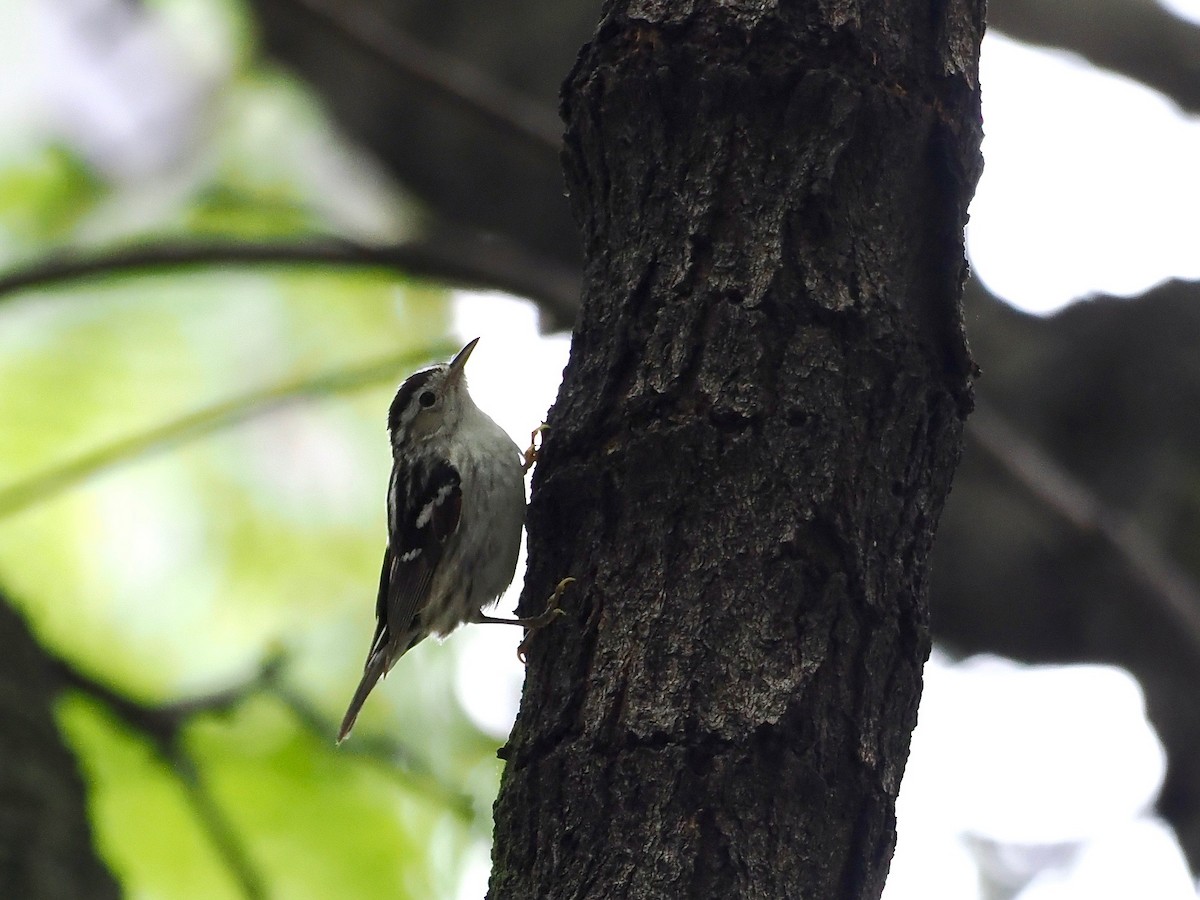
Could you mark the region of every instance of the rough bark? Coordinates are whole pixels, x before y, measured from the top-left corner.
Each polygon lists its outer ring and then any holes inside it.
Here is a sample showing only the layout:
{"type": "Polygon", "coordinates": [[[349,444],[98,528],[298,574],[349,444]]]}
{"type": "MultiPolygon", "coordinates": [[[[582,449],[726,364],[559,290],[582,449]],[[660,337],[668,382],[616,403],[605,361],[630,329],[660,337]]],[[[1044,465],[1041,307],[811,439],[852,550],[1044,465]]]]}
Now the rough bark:
{"type": "Polygon", "coordinates": [[[586,256],[583,308],[532,496],[525,608],[532,610],[563,574],[577,577],[569,618],[536,640],[497,807],[491,898],[876,897],[882,888],[894,843],[894,801],[905,763],[929,644],[927,601],[930,544],[960,451],[972,367],[961,331],[962,225],[981,160],[976,67],[983,3],[704,3],[612,2],[564,87],[567,180],[586,256]]]}
{"type": "Polygon", "coordinates": [[[117,885],[97,857],[92,844],[83,787],[72,755],[64,746],[52,714],[52,703],[59,689],[44,654],[19,617],[0,594],[0,822],[0,898],[78,898],[82,900],[105,900],[119,896],[117,885]]]}

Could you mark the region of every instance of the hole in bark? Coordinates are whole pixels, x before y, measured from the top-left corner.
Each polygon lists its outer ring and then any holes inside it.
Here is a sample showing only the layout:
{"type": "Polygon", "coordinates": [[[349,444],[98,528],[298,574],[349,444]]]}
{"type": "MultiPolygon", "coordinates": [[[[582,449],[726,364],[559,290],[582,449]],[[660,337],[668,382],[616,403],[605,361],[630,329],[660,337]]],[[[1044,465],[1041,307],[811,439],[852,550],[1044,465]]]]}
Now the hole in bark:
{"type": "Polygon", "coordinates": [[[810,417],[805,411],[798,409],[792,409],[787,411],[786,416],[787,425],[794,427],[802,427],[807,425],[810,421],[810,417]]]}
{"type": "Polygon", "coordinates": [[[752,417],[743,412],[725,407],[714,407],[710,412],[710,419],[715,425],[724,430],[731,431],[743,430],[751,425],[752,417]]]}

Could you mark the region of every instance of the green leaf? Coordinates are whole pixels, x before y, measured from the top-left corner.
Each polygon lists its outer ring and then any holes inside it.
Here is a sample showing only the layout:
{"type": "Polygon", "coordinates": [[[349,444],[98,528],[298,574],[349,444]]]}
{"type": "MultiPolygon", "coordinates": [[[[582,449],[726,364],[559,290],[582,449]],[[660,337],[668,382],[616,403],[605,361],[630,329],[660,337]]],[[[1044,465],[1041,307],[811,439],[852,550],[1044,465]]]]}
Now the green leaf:
{"type": "Polygon", "coordinates": [[[41,243],[60,241],[68,235],[73,227],[92,209],[105,192],[103,185],[77,157],[58,145],[50,145],[31,157],[0,167],[0,229],[10,241],[27,251],[41,243]]]}

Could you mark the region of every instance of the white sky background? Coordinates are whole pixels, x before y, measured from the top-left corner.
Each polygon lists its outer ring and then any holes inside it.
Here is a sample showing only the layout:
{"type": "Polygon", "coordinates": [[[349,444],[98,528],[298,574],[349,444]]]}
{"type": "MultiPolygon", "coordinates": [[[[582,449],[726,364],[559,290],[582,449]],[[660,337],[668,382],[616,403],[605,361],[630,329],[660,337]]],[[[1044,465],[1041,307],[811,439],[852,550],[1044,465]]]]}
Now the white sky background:
{"type": "MultiPolygon", "coordinates": [[[[1162,751],[1146,723],[1140,694],[1127,676],[1107,667],[1027,668],[989,659],[956,664],[936,658],[929,667],[927,692],[900,807],[901,842],[886,900],[973,900],[980,895],[972,847],[988,844],[999,871],[1041,870],[1017,900],[1171,900],[1196,897],[1173,834],[1146,816],[1162,778],[1162,751]]],[[[1101,72],[1065,54],[1034,50],[991,35],[984,43],[983,74],[986,167],[973,207],[967,242],[975,271],[990,289],[1022,309],[1046,313],[1089,293],[1135,294],[1168,277],[1200,279],[1200,120],[1183,116],[1163,97],[1126,79],[1101,72]]],[[[553,399],[569,347],[566,338],[541,338],[530,306],[495,295],[470,295],[459,301],[456,327],[463,338],[483,336],[469,367],[472,394],[522,445],[553,399]]],[[[461,663],[459,689],[464,705],[481,726],[502,737],[511,725],[523,677],[512,629],[474,627],[456,633],[461,663]]],[[[0,2],[0,46],[10,52],[0,64],[0,123],[8,150],[44,111],[37,104],[40,65],[30,41],[10,38],[26,32],[29,2],[0,2]]],[[[489,866],[484,848],[465,874],[461,899],[482,897],[489,866]]],[[[1200,20],[1200,0],[1172,0],[1169,5],[1200,20]]],[[[509,614],[520,590],[520,577],[498,609],[509,614]]]]}
{"type": "Polygon", "coordinates": [[[1158,0],[1159,5],[1181,18],[1200,25],[1200,0],[1158,0]]]}
{"type": "Polygon", "coordinates": [[[1046,313],[1093,292],[1135,296],[1168,277],[1200,279],[1200,119],[1184,116],[1168,99],[1134,81],[1098,70],[1070,54],[1038,50],[992,34],[985,40],[981,69],[985,133],[985,168],[971,210],[967,247],[975,273],[994,292],[1020,309],[1046,313]]]}

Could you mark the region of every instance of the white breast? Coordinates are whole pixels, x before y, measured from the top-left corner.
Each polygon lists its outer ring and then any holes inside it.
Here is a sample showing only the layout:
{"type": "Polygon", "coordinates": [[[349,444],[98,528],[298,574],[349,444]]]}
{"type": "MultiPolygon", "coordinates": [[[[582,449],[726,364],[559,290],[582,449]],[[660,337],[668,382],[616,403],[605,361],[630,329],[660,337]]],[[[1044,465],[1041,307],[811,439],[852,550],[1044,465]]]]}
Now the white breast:
{"type": "Polygon", "coordinates": [[[436,620],[426,623],[432,630],[445,634],[472,617],[481,609],[495,602],[512,581],[515,571],[525,513],[524,473],[519,449],[504,430],[473,405],[464,417],[449,457],[461,477],[462,507],[458,529],[447,547],[432,593],[446,597],[445,604],[431,604],[431,608],[445,610],[436,620]]]}

